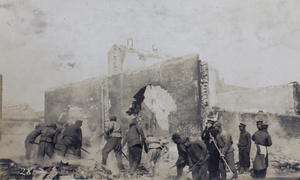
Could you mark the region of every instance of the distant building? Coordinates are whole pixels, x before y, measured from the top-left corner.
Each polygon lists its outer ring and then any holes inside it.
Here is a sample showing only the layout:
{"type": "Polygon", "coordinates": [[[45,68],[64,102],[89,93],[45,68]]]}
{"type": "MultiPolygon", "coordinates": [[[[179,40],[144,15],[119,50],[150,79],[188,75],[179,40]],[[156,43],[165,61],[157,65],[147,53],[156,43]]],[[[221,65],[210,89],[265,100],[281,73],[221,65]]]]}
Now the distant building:
{"type": "Polygon", "coordinates": [[[36,125],[42,122],[38,116],[35,113],[31,107],[27,104],[22,104],[14,106],[3,107],[2,117],[3,133],[6,134],[27,134],[32,130],[34,129],[35,125],[36,125]]]}

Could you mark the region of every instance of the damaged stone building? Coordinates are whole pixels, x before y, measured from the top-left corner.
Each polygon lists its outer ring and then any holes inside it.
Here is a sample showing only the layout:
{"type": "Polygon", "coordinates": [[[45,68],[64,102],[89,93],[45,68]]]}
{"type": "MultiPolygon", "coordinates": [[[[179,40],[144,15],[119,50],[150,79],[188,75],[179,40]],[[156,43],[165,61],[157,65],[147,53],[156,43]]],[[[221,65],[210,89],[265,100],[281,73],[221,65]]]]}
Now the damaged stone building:
{"type": "MultiPolygon", "coordinates": [[[[299,103],[300,97],[299,84],[295,82],[289,84],[255,89],[240,87],[226,84],[223,79],[220,79],[218,70],[211,67],[206,62],[201,61],[198,54],[193,54],[175,58],[161,55],[154,51],[149,52],[122,45],[113,45],[108,54],[109,76],[97,77],[80,82],[68,84],[48,89],[45,93],[45,122],[52,122],[57,120],[65,107],[69,105],[76,107],[82,110],[90,138],[95,138],[103,132],[103,128],[110,115],[115,115],[121,123],[125,129],[132,118],[137,115],[145,132],[163,136],[175,132],[191,135],[199,134],[208,113],[217,106],[219,110],[218,118],[229,131],[234,132],[234,137],[238,137],[238,124],[242,121],[249,125],[248,129],[252,132],[256,131],[255,120],[259,115],[257,111],[262,110],[267,119],[276,119],[283,131],[288,130],[292,136],[300,136],[297,130],[300,126],[299,122],[300,107],[299,103]]],[[[273,122],[269,120],[270,128],[273,122]]]]}

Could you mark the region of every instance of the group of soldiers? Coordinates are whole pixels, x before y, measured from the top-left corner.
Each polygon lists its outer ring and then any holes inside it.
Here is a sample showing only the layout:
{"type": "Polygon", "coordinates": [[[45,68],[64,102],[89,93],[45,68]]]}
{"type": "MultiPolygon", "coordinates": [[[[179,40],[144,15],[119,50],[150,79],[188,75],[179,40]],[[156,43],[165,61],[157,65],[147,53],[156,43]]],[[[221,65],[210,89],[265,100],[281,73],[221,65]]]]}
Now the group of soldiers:
{"type": "MultiPolygon", "coordinates": [[[[217,179],[237,179],[238,173],[235,166],[233,142],[231,134],[229,132],[222,128],[222,124],[216,120],[208,119],[204,130],[201,135],[201,140],[197,138],[192,140],[192,138],[186,137],[182,137],[176,133],[172,135],[172,140],[177,144],[178,154],[178,159],[176,163],[177,169],[177,178],[181,177],[183,173],[183,169],[185,166],[189,166],[189,171],[191,171],[193,180],[201,179],[202,180],[208,179],[212,180],[217,179]],[[226,169],[230,170],[229,177],[227,177],[226,169]]],[[[253,162],[253,171],[252,178],[265,178],[266,176],[268,165],[268,154],[267,147],[272,145],[271,137],[268,132],[268,124],[264,123],[260,120],[256,122],[258,130],[251,137],[250,133],[246,131],[246,124],[240,123],[239,127],[240,133],[238,144],[237,144],[239,152],[239,174],[249,174],[250,161],[251,139],[253,140],[257,148],[256,155],[253,162]]]]}
{"type": "Polygon", "coordinates": [[[66,156],[67,153],[71,154],[79,158],[81,157],[82,137],[82,129],[81,131],[82,121],[77,119],[74,124],[70,124],[66,123],[60,121],[56,123],[52,123],[48,125],[37,125],[33,131],[26,137],[25,142],[26,155],[26,159],[30,160],[33,149],[34,144],[38,145],[37,158],[38,162],[43,162],[45,154],[51,159],[54,157],[55,150],[59,151],[62,156],[66,156]],[[39,137],[39,142],[34,141],[39,137]],[[69,148],[73,153],[68,152],[69,148]]]}
{"type": "Polygon", "coordinates": [[[160,158],[161,158],[162,154],[167,147],[165,145],[168,143],[162,141],[158,138],[153,136],[152,134],[148,134],[146,139],[144,132],[142,128],[139,124],[136,117],[132,119],[129,125],[129,128],[126,133],[122,139],[121,127],[119,123],[117,122],[117,118],[114,116],[110,118],[110,122],[106,124],[105,129],[105,133],[107,141],[102,151],[102,164],[106,166],[107,162],[108,155],[113,149],[117,160],[118,167],[120,171],[125,171],[122,162],[122,154],[128,159],[129,163],[129,177],[137,177],[137,169],[141,162],[143,149],[147,154],[145,166],[149,173],[147,176],[153,177],[155,173],[155,167],[160,158]],[[122,150],[127,143],[128,157],[124,154],[122,150]]]}
{"type": "MultiPolygon", "coordinates": [[[[176,164],[177,170],[177,178],[181,178],[183,174],[183,170],[185,166],[189,166],[189,172],[192,172],[192,176],[193,180],[218,179],[236,179],[238,176],[238,172],[235,166],[233,142],[231,134],[223,128],[221,122],[215,119],[207,119],[205,127],[201,134],[201,138],[188,137],[184,137],[178,133],[173,133],[172,138],[173,142],[177,145],[178,157],[176,164]],[[226,170],[231,174],[227,176],[226,170]]],[[[158,138],[149,133],[146,137],[136,117],[131,120],[127,131],[122,138],[121,126],[117,121],[117,117],[111,116],[109,122],[105,123],[104,134],[107,141],[102,151],[102,165],[106,166],[109,153],[114,149],[118,167],[121,172],[125,170],[122,161],[122,154],[129,162],[129,176],[132,177],[136,176],[137,169],[141,162],[143,149],[147,154],[145,166],[149,172],[148,176],[154,176],[155,172],[155,167],[162,155],[163,150],[167,148],[163,142],[158,138]],[[128,158],[123,152],[122,148],[127,144],[128,158]]],[[[55,150],[59,150],[62,156],[65,156],[69,149],[73,152],[72,154],[80,158],[82,146],[82,132],[81,128],[82,124],[82,120],[77,120],[75,124],[71,124],[61,121],[44,126],[37,125],[35,130],[30,133],[25,140],[26,156],[29,160],[33,144],[38,144],[37,158],[42,161],[45,155],[52,159],[55,150]],[[56,145],[59,140],[62,147],[58,149],[56,145]],[[34,142],[39,135],[40,137],[39,142],[34,142]]],[[[255,143],[257,150],[253,163],[253,178],[265,178],[268,166],[268,154],[267,147],[272,145],[271,138],[267,130],[269,125],[258,119],[257,124],[257,130],[251,137],[250,133],[246,131],[246,124],[240,123],[239,127],[240,133],[238,144],[239,156],[239,174],[249,174],[251,143],[252,139],[255,143]]]]}

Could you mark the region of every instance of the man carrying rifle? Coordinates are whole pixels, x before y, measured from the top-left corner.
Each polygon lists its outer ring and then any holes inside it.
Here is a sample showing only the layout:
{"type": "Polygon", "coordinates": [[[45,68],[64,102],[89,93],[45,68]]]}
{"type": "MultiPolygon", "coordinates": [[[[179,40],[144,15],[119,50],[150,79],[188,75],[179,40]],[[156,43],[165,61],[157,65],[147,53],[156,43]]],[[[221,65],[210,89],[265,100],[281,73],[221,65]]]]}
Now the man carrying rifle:
{"type": "Polygon", "coordinates": [[[189,138],[185,137],[182,137],[178,134],[176,133],[172,135],[172,139],[177,146],[178,154],[178,158],[176,163],[177,171],[177,177],[178,179],[182,176],[184,167],[187,165],[188,165],[188,156],[185,145],[184,144],[187,140],[189,138]]]}
{"type": "Polygon", "coordinates": [[[44,160],[44,156],[47,154],[49,158],[53,158],[54,154],[54,148],[57,141],[57,133],[56,129],[57,127],[55,123],[51,123],[51,124],[44,127],[38,129],[36,134],[35,135],[30,141],[31,144],[33,144],[37,136],[38,137],[40,134],[40,140],[38,150],[37,157],[39,161],[43,161],[44,160]]]}
{"type": "Polygon", "coordinates": [[[119,123],[117,121],[116,123],[117,119],[114,115],[110,118],[110,122],[106,123],[105,129],[104,129],[107,142],[104,147],[102,153],[102,165],[106,165],[108,156],[111,151],[114,150],[117,161],[118,166],[119,170],[122,170],[122,153],[121,138],[122,140],[121,133],[121,127],[119,123]]]}
{"type": "Polygon", "coordinates": [[[204,142],[198,139],[191,141],[190,141],[188,137],[187,140],[184,144],[188,157],[189,168],[192,173],[192,179],[195,180],[204,180],[208,179],[207,175],[208,165],[208,161],[207,161],[210,155],[204,142]]]}
{"type": "Polygon", "coordinates": [[[124,138],[122,143],[122,147],[124,147],[127,142],[128,147],[129,159],[129,163],[130,167],[129,171],[131,178],[135,174],[138,167],[141,161],[143,145],[146,139],[144,135],[144,133],[141,127],[139,126],[137,121],[135,117],[130,124],[129,130],[127,132],[125,138],[124,138]]]}
{"type": "Polygon", "coordinates": [[[220,154],[221,160],[219,164],[219,168],[221,176],[222,179],[226,179],[226,165],[228,165],[230,169],[231,172],[233,172],[233,178],[237,179],[236,178],[238,177],[234,162],[234,149],[232,146],[233,142],[232,140],[232,136],[226,131],[222,129],[222,125],[220,122],[216,122],[213,126],[217,129],[218,133],[216,137],[217,145],[220,152],[220,154]]]}

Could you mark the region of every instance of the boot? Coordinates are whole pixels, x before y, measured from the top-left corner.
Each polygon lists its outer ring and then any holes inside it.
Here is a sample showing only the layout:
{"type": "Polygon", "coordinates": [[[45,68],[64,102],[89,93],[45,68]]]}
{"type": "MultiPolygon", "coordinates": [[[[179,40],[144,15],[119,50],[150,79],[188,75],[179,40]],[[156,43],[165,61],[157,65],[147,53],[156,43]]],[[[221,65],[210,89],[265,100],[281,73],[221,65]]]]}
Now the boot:
{"type": "Polygon", "coordinates": [[[249,171],[249,167],[245,167],[245,174],[249,174],[250,172],[249,171]]]}
{"type": "Polygon", "coordinates": [[[240,167],[239,174],[244,174],[244,167],[240,167]]]}

